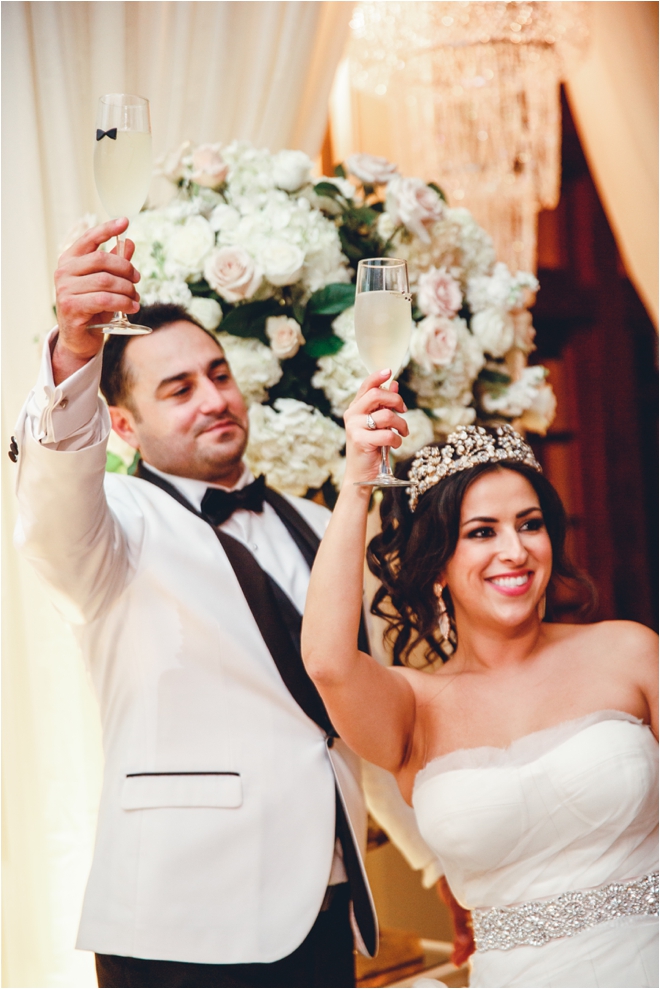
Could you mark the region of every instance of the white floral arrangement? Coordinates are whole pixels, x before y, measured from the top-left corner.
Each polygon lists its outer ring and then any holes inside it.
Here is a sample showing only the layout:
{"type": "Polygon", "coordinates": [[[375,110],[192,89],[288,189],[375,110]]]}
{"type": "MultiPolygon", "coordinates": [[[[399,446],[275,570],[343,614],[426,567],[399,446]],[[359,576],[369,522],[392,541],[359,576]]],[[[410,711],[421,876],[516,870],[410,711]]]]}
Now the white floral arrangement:
{"type": "MultiPolygon", "coordinates": [[[[276,488],[297,495],[321,493],[331,504],[342,475],[344,435],[340,419],[367,373],[357,350],[353,320],[355,269],[360,258],[390,256],[407,259],[413,295],[413,323],[409,362],[399,378],[411,432],[394,456],[404,458],[463,423],[509,421],[519,429],[545,433],[554,416],[555,399],[544,368],[526,364],[535,346],[530,306],[539,283],[531,273],[512,273],[496,259],[491,239],[466,209],[449,207],[437,185],[400,175],[395,165],[380,157],[354,154],[329,177],[312,179],[312,161],[303,152],[286,150],[273,154],[240,141],[227,145],[185,145],[159,162],[159,172],[173,183],[173,197],[165,207],[145,209],[131,224],[128,235],[136,242],[134,263],[142,275],[140,290],[142,303],[173,302],[183,305],[204,327],[218,336],[249,407],[251,436],[246,455],[250,467],[276,488]]],[[[128,469],[119,456],[111,455],[110,469],[128,469]]]]}

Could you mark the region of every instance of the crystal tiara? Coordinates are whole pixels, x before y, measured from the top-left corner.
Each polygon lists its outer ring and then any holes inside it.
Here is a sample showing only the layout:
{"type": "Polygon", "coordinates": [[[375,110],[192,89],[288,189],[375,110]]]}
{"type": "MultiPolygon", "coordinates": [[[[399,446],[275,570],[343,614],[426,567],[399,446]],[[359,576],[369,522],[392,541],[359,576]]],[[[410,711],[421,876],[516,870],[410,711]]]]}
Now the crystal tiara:
{"type": "Polygon", "coordinates": [[[415,511],[421,495],[447,477],[480,464],[510,461],[524,463],[541,473],[541,468],[530,447],[509,424],[496,426],[491,433],[481,426],[463,426],[455,430],[440,449],[435,445],[426,446],[417,453],[410,469],[408,477],[410,483],[407,491],[411,511],[415,511]]]}

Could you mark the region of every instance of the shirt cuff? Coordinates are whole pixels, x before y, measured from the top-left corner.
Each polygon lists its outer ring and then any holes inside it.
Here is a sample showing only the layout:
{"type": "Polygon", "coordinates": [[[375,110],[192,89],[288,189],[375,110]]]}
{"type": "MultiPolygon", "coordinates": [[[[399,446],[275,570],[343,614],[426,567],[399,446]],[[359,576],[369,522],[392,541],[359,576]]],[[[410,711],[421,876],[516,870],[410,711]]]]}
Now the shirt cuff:
{"type": "Polygon", "coordinates": [[[44,346],[39,376],[36,386],[29,399],[26,411],[31,420],[33,435],[43,445],[56,445],[79,434],[84,434],[88,438],[95,434],[97,441],[103,432],[109,432],[109,419],[98,394],[102,363],[102,350],[84,366],[56,386],[54,381],[51,357],[51,349],[58,332],[56,326],[49,334],[44,346]]]}

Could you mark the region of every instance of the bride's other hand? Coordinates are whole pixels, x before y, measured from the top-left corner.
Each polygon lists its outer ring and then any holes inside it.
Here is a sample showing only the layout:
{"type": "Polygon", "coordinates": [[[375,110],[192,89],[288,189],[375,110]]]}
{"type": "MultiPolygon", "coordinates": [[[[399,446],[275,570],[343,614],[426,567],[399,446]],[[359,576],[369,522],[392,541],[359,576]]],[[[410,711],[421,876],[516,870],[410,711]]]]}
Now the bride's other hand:
{"type": "Polygon", "coordinates": [[[347,449],[346,462],[345,485],[372,480],[378,472],[381,458],[380,447],[397,448],[403,443],[401,437],[409,434],[408,426],[402,415],[407,409],[398,391],[398,384],[394,381],[388,390],[380,387],[390,378],[390,370],[383,370],[366,378],[344,416],[347,449]],[[376,429],[368,427],[368,416],[372,417],[376,429]]]}

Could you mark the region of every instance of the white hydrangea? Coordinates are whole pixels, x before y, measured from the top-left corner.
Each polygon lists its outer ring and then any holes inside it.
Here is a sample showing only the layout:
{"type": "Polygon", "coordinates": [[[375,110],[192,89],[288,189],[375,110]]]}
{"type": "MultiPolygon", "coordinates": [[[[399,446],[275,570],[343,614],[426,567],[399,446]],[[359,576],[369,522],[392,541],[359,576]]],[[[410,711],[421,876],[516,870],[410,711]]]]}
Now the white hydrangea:
{"type": "Polygon", "coordinates": [[[475,313],[488,309],[495,308],[509,311],[523,307],[527,290],[533,292],[537,290],[539,285],[538,281],[532,273],[518,271],[514,276],[509,270],[506,264],[499,262],[494,266],[491,274],[474,276],[468,279],[467,292],[467,300],[471,310],[475,313]]]}
{"type": "Polygon", "coordinates": [[[208,221],[202,215],[193,215],[185,218],[182,223],[173,225],[165,246],[169,263],[178,269],[181,277],[190,281],[197,281],[201,276],[206,258],[215,245],[215,235],[208,221]]]}
{"type": "Polygon", "coordinates": [[[538,400],[540,391],[544,388],[547,371],[543,366],[524,367],[519,378],[506,387],[493,392],[485,392],[482,398],[482,404],[486,412],[510,418],[519,418],[538,400]]]}
{"type": "Polygon", "coordinates": [[[341,417],[354,399],[363,380],[367,376],[367,372],[361,360],[355,340],[348,340],[337,354],[322,357],[317,360],[318,369],[312,378],[312,385],[322,390],[330,402],[334,416],[341,417]]]}
{"type": "Polygon", "coordinates": [[[273,387],[282,377],[282,369],[278,360],[270,348],[253,338],[243,338],[227,333],[217,333],[217,338],[225,353],[235,380],[247,404],[260,403],[266,400],[269,388],[273,387]]]}
{"type": "Polygon", "coordinates": [[[437,438],[442,440],[453,431],[460,426],[469,425],[473,424],[476,418],[476,409],[472,406],[444,405],[433,408],[434,424],[434,431],[437,438]]]}
{"type": "Polygon", "coordinates": [[[256,475],[264,474],[270,486],[292,495],[303,496],[309,488],[320,488],[330,476],[345,442],[344,430],[313,407],[294,399],[277,399],[273,408],[265,405],[254,405],[249,409],[250,436],[246,454],[247,463],[256,475]]]}
{"type": "Polygon", "coordinates": [[[395,458],[401,460],[411,456],[420,449],[434,440],[434,430],[431,418],[422,409],[412,409],[402,415],[409,427],[409,433],[407,437],[403,437],[403,441],[400,447],[396,449],[392,448],[392,452],[395,458]]]}
{"type": "Polygon", "coordinates": [[[334,416],[341,417],[355,397],[362,382],[367,375],[367,371],[360,357],[355,339],[354,316],[354,307],[350,307],[340,314],[332,323],[333,332],[344,341],[344,345],[338,353],[319,358],[317,362],[317,370],[312,379],[312,385],[322,390],[330,402],[334,416]]]}
{"type": "Polygon", "coordinates": [[[140,300],[142,305],[152,305],[158,303],[166,303],[178,305],[189,309],[193,296],[187,283],[183,280],[171,278],[163,280],[144,278],[139,283],[140,300]]]}

